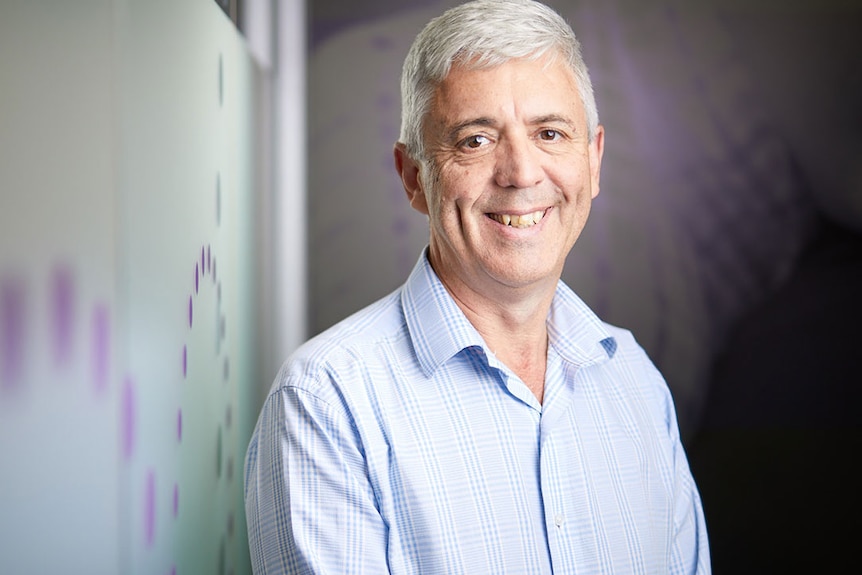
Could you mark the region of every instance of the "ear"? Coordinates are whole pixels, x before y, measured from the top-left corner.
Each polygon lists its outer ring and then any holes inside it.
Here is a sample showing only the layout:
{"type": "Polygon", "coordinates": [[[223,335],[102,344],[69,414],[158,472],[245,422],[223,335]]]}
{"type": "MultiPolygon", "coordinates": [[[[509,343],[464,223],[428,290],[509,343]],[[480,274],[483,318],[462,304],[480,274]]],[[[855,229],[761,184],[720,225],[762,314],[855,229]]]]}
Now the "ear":
{"type": "Polygon", "coordinates": [[[424,215],[429,215],[429,211],[428,206],[420,176],[420,168],[419,163],[407,154],[406,147],[402,142],[395,143],[394,152],[395,167],[399,175],[411,206],[424,215]]]}
{"type": "Polygon", "coordinates": [[[598,125],[594,140],[588,144],[589,148],[591,191],[593,200],[599,194],[600,188],[600,176],[604,145],[604,129],[602,125],[598,125]]]}

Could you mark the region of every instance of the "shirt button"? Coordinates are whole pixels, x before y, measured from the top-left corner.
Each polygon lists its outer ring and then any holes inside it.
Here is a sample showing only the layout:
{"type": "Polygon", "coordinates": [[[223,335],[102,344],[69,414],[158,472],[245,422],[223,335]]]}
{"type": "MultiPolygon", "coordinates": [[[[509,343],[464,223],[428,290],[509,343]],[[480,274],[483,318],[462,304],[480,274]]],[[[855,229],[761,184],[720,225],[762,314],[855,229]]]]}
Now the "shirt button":
{"type": "Polygon", "coordinates": [[[555,524],[557,527],[561,527],[564,523],[564,519],[563,515],[559,513],[555,515],[554,520],[555,524]]]}

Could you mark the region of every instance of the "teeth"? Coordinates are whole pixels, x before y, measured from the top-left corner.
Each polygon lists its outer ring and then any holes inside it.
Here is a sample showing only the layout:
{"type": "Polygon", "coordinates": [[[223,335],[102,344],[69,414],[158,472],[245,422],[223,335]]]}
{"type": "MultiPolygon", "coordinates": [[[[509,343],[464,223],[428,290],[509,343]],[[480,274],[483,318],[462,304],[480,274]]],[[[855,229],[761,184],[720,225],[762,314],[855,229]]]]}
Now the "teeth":
{"type": "Polygon", "coordinates": [[[545,212],[540,210],[535,212],[518,216],[506,214],[498,215],[495,214],[491,217],[504,225],[520,228],[526,228],[534,225],[541,221],[545,212]]]}

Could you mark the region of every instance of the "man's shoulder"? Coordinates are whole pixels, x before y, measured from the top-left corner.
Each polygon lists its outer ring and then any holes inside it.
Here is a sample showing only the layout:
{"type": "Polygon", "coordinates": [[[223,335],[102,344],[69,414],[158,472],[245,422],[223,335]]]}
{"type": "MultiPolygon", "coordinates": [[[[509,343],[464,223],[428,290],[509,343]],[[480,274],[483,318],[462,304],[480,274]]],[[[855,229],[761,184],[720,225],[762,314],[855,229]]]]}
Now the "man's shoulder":
{"type": "Polygon", "coordinates": [[[326,348],[334,344],[340,347],[346,347],[382,337],[387,337],[403,328],[404,323],[401,302],[401,292],[403,288],[398,289],[357,311],[314,336],[299,348],[308,351],[326,348]]]}
{"type": "Polygon", "coordinates": [[[330,376],[333,371],[357,369],[378,355],[374,350],[404,338],[407,332],[400,298],[401,288],[345,318],[311,338],[296,349],[284,362],[274,386],[310,384],[319,379],[330,376]]]}
{"type": "Polygon", "coordinates": [[[614,376],[614,381],[618,384],[627,386],[631,391],[638,390],[638,395],[651,398],[655,402],[654,407],[659,407],[663,416],[670,399],[670,393],[666,381],[646,350],[637,340],[632,331],[621,327],[603,322],[604,326],[614,339],[615,343],[615,351],[611,360],[607,364],[614,376]]]}

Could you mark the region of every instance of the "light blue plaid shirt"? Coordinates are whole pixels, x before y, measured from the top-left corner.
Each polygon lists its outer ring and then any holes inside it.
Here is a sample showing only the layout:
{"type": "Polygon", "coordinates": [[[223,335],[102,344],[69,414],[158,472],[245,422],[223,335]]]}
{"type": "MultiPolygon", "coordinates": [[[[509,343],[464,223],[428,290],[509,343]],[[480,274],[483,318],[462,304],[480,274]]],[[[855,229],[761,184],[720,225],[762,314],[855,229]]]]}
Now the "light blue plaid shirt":
{"type": "Polygon", "coordinates": [[[662,377],[628,332],[605,324],[561,281],[548,318],[549,345],[543,405],[491,351],[445,290],[423,254],[404,287],[306,343],[282,368],[264,405],[246,456],[245,497],[252,563],[255,573],[404,574],[624,574],[710,573],[709,549],[701,502],[679,438],[672,398],[662,377]]]}

